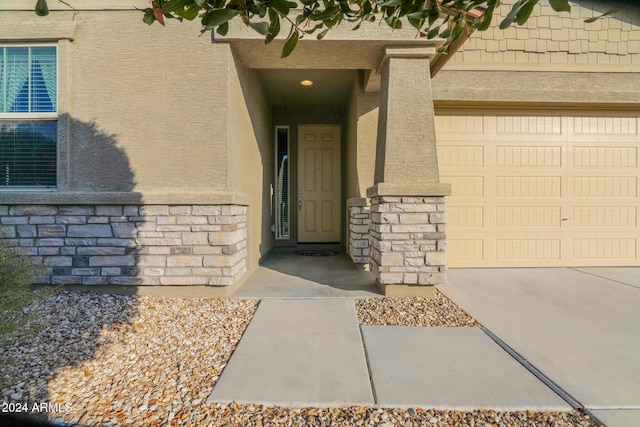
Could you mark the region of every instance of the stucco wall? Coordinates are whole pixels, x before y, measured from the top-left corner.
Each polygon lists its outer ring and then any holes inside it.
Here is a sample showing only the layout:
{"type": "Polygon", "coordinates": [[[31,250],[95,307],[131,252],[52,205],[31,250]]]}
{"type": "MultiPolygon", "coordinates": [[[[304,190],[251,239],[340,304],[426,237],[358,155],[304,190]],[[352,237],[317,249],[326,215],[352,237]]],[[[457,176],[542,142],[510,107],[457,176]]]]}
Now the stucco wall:
{"type": "Polygon", "coordinates": [[[271,123],[271,112],[262,88],[253,71],[245,68],[238,61],[231,61],[229,71],[229,87],[230,91],[229,104],[229,178],[232,191],[247,195],[249,199],[248,225],[249,269],[257,267],[259,259],[272,248],[273,242],[270,186],[273,181],[273,135],[271,123]]]}
{"type": "MultiPolygon", "coordinates": [[[[14,34],[25,33],[25,27],[32,27],[35,39],[28,42],[49,42],[63,34],[71,34],[72,41],[63,43],[64,48],[59,49],[59,95],[61,124],[68,121],[68,150],[62,140],[59,190],[66,192],[136,192],[140,201],[155,203],[205,202],[202,195],[208,195],[209,202],[228,192],[230,179],[227,146],[229,135],[229,79],[232,57],[228,46],[212,44],[208,36],[199,37],[198,24],[169,22],[167,28],[143,25],[139,11],[81,11],[76,14],[65,12],[53,12],[47,17],[38,17],[32,12],[1,12],[0,17],[0,43],[21,42],[14,34]]],[[[37,196],[41,201],[58,202],[59,196],[50,193],[37,196]]]]}
{"type": "Polygon", "coordinates": [[[346,143],[345,152],[345,198],[366,197],[366,189],[373,185],[377,131],[379,93],[364,92],[357,81],[352,90],[347,107],[347,118],[345,126],[346,143]]]}

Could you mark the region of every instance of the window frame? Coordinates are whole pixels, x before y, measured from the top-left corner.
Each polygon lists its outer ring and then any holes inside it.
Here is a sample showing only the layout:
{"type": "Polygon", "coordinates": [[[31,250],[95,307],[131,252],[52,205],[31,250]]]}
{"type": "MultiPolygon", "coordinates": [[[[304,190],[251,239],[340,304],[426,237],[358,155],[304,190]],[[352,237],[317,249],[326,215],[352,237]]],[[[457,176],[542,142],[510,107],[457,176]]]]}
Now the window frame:
{"type": "Polygon", "coordinates": [[[274,126],[274,203],[275,207],[274,234],[274,240],[287,240],[291,239],[291,153],[291,133],[290,126],[279,126],[274,126]],[[278,201],[281,196],[278,186],[278,174],[280,165],[278,163],[278,132],[281,130],[286,131],[287,139],[287,159],[288,161],[286,174],[287,186],[287,196],[286,217],[289,223],[288,226],[288,233],[285,235],[281,235],[279,227],[279,221],[281,220],[283,212],[279,205],[278,201]]]}
{"type": "MultiPolygon", "coordinates": [[[[53,121],[57,122],[56,148],[56,184],[43,186],[35,185],[9,186],[0,186],[0,192],[26,192],[57,191],[59,186],[60,174],[61,169],[60,164],[60,142],[61,144],[60,131],[60,48],[59,43],[52,42],[32,43],[0,43],[0,48],[16,48],[25,47],[29,48],[52,47],[55,49],[56,70],[56,102],[54,112],[32,112],[8,113],[0,112],[0,124],[5,121],[23,121],[27,122],[44,121],[53,121]]],[[[1,78],[5,78],[4,72],[1,78]]]]}

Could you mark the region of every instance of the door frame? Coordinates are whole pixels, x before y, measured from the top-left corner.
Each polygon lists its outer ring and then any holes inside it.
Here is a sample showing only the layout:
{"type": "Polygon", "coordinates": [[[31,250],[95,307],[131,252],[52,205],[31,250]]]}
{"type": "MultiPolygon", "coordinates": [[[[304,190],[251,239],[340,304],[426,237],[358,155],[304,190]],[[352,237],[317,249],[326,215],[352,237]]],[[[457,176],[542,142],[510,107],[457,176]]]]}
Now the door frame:
{"type": "MultiPolygon", "coordinates": [[[[340,168],[337,172],[340,177],[340,233],[339,244],[344,244],[345,233],[344,224],[345,209],[344,202],[344,184],[343,180],[344,154],[345,145],[343,131],[343,124],[339,122],[314,124],[306,121],[294,119],[290,121],[280,119],[273,124],[272,129],[273,138],[272,143],[271,161],[272,167],[271,195],[272,205],[272,225],[273,247],[292,247],[301,244],[298,239],[298,210],[297,206],[298,194],[298,161],[299,149],[298,145],[299,131],[299,127],[310,126],[320,126],[335,127],[339,129],[340,145],[340,168]],[[289,169],[290,213],[289,217],[290,225],[290,234],[288,239],[275,239],[276,217],[275,205],[276,201],[277,167],[276,163],[277,157],[277,147],[276,130],[279,128],[289,128],[289,154],[291,161],[289,169]]],[[[269,191],[268,187],[265,191],[269,191]]]]}

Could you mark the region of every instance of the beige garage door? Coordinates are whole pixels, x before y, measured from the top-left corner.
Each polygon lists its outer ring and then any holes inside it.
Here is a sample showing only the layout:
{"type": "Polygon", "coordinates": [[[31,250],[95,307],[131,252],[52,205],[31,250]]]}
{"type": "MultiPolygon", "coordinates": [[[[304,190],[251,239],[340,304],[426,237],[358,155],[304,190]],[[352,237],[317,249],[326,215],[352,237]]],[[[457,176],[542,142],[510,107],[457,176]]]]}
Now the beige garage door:
{"type": "Polygon", "coordinates": [[[640,146],[640,112],[499,110],[465,111],[439,110],[436,120],[441,181],[451,183],[452,195],[447,199],[448,247],[449,266],[453,267],[600,266],[640,265],[640,207],[638,195],[640,172],[638,153],[640,146]]]}

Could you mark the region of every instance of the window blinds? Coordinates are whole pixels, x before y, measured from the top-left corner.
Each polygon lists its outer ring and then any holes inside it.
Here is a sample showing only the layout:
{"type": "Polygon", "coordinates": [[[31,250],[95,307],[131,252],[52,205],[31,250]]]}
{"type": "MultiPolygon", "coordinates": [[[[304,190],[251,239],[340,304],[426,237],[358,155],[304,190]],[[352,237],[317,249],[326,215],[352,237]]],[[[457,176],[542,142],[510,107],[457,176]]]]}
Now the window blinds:
{"type": "Polygon", "coordinates": [[[42,113],[57,113],[57,67],[56,48],[52,46],[13,46],[0,48],[0,187],[21,187],[25,186],[52,187],[56,185],[57,177],[57,114],[42,115],[42,113]]]}
{"type": "Polygon", "coordinates": [[[23,113],[56,112],[57,98],[57,71],[56,48],[52,46],[42,47],[0,47],[0,113],[23,113]]]}

